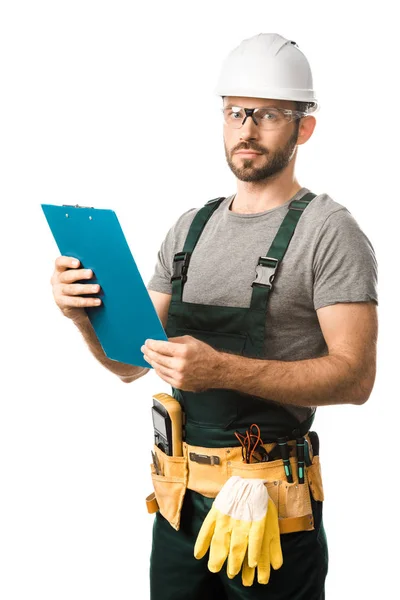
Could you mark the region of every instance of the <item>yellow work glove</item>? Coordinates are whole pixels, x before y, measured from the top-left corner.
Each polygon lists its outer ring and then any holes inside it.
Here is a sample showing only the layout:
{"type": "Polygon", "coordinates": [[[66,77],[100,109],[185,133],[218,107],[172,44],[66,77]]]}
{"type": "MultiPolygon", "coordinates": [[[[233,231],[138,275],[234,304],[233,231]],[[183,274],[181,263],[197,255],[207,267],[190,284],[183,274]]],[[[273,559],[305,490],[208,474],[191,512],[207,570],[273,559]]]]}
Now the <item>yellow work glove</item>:
{"type": "Polygon", "coordinates": [[[208,569],[213,572],[219,572],[227,558],[227,576],[231,578],[240,572],[246,552],[248,553],[248,564],[251,568],[256,566],[261,552],[264,536],[269,497],[267,490],[262,479],[245,479],[238,476],[232,476],[221,489],[214,501],[211,508],[202,525],[195,543],[194,554],[195,558],[201,559],[209,549],[208,569]]]}
{"type": "MultiPolygon", "coordinates": [[[[257,564],[257,581],[261,584],[268,584],[270,577],[270,567],[272,566],[275,571],[283,565],[283,559],[280,541],[280,534],[277,509],[273,501],[269,498],[267,514],[265,520],[264,535],[260,553],[257,564]]],[[[243,564],[242,573],[242,582],[244,586],[251,586],[254,581],[256,568],[249,565],[248,555],[246,554],[243,564]]]]}

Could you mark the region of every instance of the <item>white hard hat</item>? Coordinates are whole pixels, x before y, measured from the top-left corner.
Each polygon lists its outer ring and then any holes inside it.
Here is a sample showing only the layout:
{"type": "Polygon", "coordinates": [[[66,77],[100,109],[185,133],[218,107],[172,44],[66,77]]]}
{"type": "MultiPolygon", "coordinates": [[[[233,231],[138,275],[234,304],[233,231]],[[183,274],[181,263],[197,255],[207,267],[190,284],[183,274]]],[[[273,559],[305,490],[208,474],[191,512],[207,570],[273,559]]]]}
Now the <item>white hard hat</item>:
{"type": "Polygon", "coordinates": [[[314,94],[311,70],[307,59],[295,42],[275,33],[261,33],[250,38],[244,40],[228,55],[223,64],[215,93],[221,96],[233,96],[278,99],[310,103],[306,112],[315,112],[319,106],[314,94]]]}

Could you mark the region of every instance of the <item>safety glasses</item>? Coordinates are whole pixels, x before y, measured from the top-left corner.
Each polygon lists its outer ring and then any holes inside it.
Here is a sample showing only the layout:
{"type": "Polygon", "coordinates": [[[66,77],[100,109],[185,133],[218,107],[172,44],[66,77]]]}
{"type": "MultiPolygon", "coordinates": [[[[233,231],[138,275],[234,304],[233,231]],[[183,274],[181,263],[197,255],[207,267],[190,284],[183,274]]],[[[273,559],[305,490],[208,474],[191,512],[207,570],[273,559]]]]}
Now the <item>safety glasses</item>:
{"type": "Polygon", "coordinates": [[[222,109],[224,123],[229,127],[235,129],[240,129],[244,124],[249,116],[252,118],[253,122],[263,130],[275,130],[287,124],[296,119],[299,119],[308,115],[306,112],[280,108],[270,107],[248,108],[237,106],[229,106],[222,109]]]}

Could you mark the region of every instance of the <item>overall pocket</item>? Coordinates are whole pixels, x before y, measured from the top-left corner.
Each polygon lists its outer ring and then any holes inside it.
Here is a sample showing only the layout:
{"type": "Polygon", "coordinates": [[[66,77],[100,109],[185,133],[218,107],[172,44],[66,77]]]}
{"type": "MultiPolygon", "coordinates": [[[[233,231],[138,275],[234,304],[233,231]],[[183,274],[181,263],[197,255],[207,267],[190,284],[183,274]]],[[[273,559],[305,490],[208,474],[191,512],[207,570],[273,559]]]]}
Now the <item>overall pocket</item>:
{"type": "Polygon", "coordinates": [[[151,464],[151,475],[157,502],[159,507],[159,511],[175,530],[179,530],[181,510],[187,485],[187,461],[186,457],[168,456],[158,448],[155,444],[153,450],[157,457],[160,468],[160,474],[156,474],[154,464],[151,464]]]}
{"type": "Polygon", "coordinates": [[[188,335],[194,337],[218,350],[225,351],[230,351],[238,355],[242,354],[246,340],[246,335],[232,333],[213,331],[208,331],[178,328],[176,332],[178,336],[188,335]]]}
{"type": "MultiPolygon", "coordinates": [[[[181,391],[187,421],[201,427],[220,429],[230,429],[237,420],[240,406],[244,400],[243,396],[234,390],[209,388],[199,392],[181,391]]],[[[189,328],[176,328],[176,336],[189,335],[209,345],[217,350],[232,352],[237,355],[242,355],[246,340],[246,335],[226,332],[212,331],[189,328]]],[[[203,442],[193,442],[199,445],[203,442]]]]}

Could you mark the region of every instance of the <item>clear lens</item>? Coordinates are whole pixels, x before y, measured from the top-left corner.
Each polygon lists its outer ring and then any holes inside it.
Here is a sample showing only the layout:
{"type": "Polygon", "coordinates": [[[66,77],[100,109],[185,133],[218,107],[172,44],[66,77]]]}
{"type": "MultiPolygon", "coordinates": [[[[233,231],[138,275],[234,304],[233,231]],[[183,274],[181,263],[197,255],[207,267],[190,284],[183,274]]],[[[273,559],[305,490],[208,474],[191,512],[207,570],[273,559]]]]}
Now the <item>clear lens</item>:
{"type": "MultiPolygon", "coordinates": [[[[249,116],[247,118],[249,119],[254,118],[258,126],[265,130],[273,130],[281,127],[296,118],[300,118],[304,114],[285,109],[269,108],[256,108],[253,113],[253,117],[249,116]]],[[[228,108],[223,109],[224,123],[232,128],[236,129],[241,128],[246,117],[245,108],[233,106],[228,108]]]]}
{"type": "Polygon", "coordinates": [[[237,107],[231,107],[223,109],[223,114],[225,123],[229,126],[235,128],[240,128],[246,115],[244,109],[237,107]]]}

